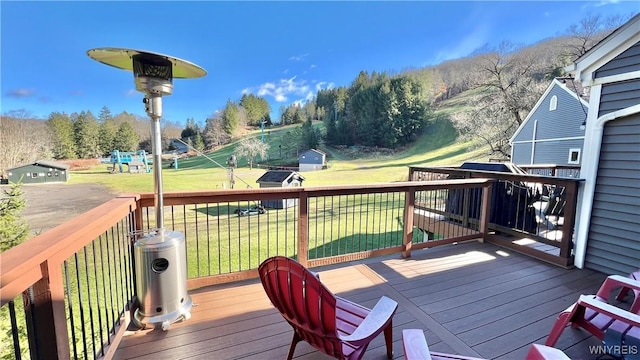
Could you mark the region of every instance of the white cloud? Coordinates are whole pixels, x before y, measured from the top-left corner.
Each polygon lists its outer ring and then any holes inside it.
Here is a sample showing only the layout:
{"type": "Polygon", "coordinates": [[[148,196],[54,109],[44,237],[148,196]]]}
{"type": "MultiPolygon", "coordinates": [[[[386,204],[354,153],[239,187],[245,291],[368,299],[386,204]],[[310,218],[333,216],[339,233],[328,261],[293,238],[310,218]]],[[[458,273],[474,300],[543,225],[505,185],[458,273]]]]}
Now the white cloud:
{"type": "Polygon", "coordinates": [[[311,64],[310,67],[310,69],[316,68],[318,66],[315,64],[311,64]]]}
{"type": "Polygon", "coordinates": [[[33,96],[36,92],[34,89],[19,88],[17,89],[10,90],[5,94],[9,97],[18,98],[24,98],[33,96]]]}
{"type": "Polygon", "coordinates": [[[299,98],[292,103],[299,104],[303,104],[313,99],[317,91],[323,89],[329,89],[335,86],[333,82],[320,81],[318,82],[314,81],[310,82],[316,85],[309,85],[307,80],[299,79],[294,75],[292,78],[282,79],[276,82],[266,82],[258,86],[245,88],[241,90],[242,94],[255,93],[257,96],[273,98],[276,102],[283,103],[287,102],[291,98],[299,98]]]}
{"type": "Polygon", "coordinates": [[[291,56],[289,59],[289,60],[294,61],[301,61],[305,59],[305,58],[309,56],[309,53],[305,53],[305,54],[291,56]]]}
{"type": "Polygon", "coordinates": [[[607,6],[605,5],[615,4],[619,3],[619,0],[601,0],[601,1],[593,5],[596,7],[607,6]]]}
{"type": "Polygon", "coordinates": [[[290,69],[286,69],[282,72],[285,74],[288,74],[289,70],[290,69]]]}
{"type": "Polygon", "coordinates": [[[130,89],[123,94],[126,96],[131,96],[136,95],[139,93],[134,89],[130,89]]]}

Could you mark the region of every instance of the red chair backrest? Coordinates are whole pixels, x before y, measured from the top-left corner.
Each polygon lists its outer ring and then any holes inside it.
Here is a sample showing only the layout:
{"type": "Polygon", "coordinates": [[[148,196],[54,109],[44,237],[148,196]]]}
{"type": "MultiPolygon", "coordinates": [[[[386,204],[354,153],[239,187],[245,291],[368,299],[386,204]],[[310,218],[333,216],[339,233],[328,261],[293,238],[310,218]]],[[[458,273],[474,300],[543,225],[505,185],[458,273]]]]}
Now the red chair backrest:
{"type": "Polygon", "coordinates": [[[337,357],[342,353],[342,344],[336,334],[336,300],[333,294],[319,281],[318,277],[294,260],[286,257],[276,256],[266,260],[259,266],[259,273],[262,284],[267,295],[272,303],[303,339],[319,350],[329,355],[337,357]]]}

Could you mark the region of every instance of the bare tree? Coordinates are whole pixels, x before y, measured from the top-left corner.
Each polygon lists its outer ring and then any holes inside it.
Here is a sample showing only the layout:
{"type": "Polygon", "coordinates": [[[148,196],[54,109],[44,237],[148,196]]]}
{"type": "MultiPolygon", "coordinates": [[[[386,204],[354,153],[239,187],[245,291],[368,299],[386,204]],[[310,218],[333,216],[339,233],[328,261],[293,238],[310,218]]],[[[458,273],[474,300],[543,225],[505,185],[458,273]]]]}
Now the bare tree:
{"type": "Polygon", "coordinates": [[[606,18],[599,14],[592,14],[588,14],[576,24],[573,24],[567,28],[566,35],[570,37],[570,41],[566,44],[571,60],[575,60],[584,54],[601,40],[612,32],[616,28],[629,19],[630,15],[617,15],[606,17],[606,18]]]}
{"type": "Polygon", "coordinates": [[[230,135],[224,131],[224,123],[218,112],[211,117],[206,120],[206,124],[203,133],[203,137],[205,149],[212,149],[217,146],[227,144],[230,140],[230,135]]]}
{"type": "Polygon", "coordinates": [[[475,58],[474,71],[477,78],[472,86],[478,95],[473,96],[466,111],[459,112],[453,116],[454,125],[464,137],[480,139],[484,145],[488,145],[492,154],[499,154],[505,157],[509,157],[510,151],[508,140],[521,123],[544,90],[544,85],[541,81],[545,74],[545,67],[530,49],[522,49],[509,42],[503,42],[496,48],[486,48],[475,58]]]}
{"type": "Polygon", "coordinates": [[[28,111],[25,110],[9,111],[0,117],[0,175],[8,169],[24,163],[41,159],[50,159],[52,156],[50,148],[50,141],[45,122],[34,118],[28,111]]]}
{"type": "Polygon", "coordinates": [[[266,157],[269,145],[255,138],[251,138],[241,141],[240,144],[236,148],[236,153],[238,157],[242,157],[247,158],[249,163],[250,169],[252,169],[254,158],[259,155],[262,160],[266,157]]]}

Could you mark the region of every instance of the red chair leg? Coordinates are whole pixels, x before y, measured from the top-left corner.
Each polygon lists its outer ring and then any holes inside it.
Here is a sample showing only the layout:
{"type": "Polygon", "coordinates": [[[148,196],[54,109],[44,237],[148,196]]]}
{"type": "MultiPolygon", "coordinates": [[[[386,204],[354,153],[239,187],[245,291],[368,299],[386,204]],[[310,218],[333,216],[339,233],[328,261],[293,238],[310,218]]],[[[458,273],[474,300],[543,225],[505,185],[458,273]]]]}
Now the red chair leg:
{"type": "Polygon", "coordinates": [[[392,322],[390,321],[388,325],[384,330],[385,341],[386,345],[387,352],[387,356],[389,359],[393,359],[393,348],[392,327],[392,322]]]}
{"type": "Polygon", "coordinates": [[[567,326],[573,312],[562,312],[558,317],[545,343],[546,346],[553,347],[564,330],[566,326],[567,326]]]}
{"type": "Polygon", "coordinates": [[[287,360],[291,360],[293,357],[294,353],[297,343],[301,341],[302,339],[295,330],[294,333],[292,341],[289,352],[287,358],[287,360]]]}

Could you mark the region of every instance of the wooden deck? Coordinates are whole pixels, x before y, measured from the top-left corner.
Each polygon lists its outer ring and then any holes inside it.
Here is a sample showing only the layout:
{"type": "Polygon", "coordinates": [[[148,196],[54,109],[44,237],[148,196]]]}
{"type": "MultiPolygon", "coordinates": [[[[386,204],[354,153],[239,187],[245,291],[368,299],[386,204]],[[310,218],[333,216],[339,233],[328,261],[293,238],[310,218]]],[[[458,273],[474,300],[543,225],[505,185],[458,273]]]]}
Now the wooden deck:
{"type": "MultiPolygon", "coordinates": [[[[371,308],[382,294],[391,297],[400,304],[394,319],[394,357],[402,359],[402,329],[413,328],[424,329],[430,350],[493,359],[522,359],[532,343],[544,343],[558,313],[574,302],[580,294],[595,293],[606,275],[587,270],[563,269],[493,245],[471,242],[411,252],[411,259],[402,259],[397,255],[314,269],[319,271],[322,281],[337,294],[371,308]]],[[[292,329],[271,306],[258,280],[210,287],[191,292],[194,306],[190,320],[172,325],[169,331],[147,330],[127,333],[115,354],[116,359],[285,359],[292,335],[292,329]]],[[[572,358],[588,359],[597,357],[589,353],[589,345],[600,345],[599,341],[584,331],[567,328],[556,345],[572,358]]],[[[329,359],[302,341],[294,352],[296,359],[329,359]]],[[[383,337],[378,336],[364,355],[364,359],[386,359],[383,337]]]]}

